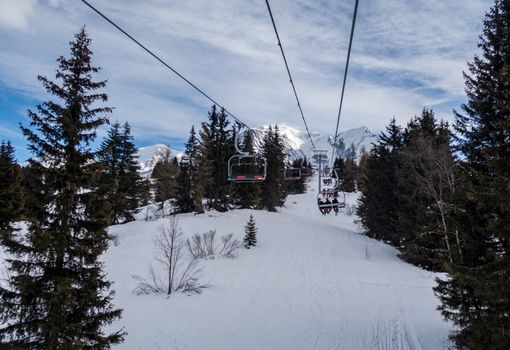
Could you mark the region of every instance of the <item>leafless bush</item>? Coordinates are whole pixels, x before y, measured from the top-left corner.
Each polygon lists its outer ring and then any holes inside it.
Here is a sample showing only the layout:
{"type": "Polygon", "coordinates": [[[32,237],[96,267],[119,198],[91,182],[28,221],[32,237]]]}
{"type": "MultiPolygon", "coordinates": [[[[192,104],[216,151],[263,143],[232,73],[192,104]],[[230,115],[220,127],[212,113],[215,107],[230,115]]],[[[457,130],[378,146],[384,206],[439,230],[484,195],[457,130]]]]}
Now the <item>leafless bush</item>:
{"type": "Polygon", "coordinates": [[[214,256],[216,231],[214,230],[210,230],[202,235],[203,245],[204,243],[204,249],[208,257],[214,256]]]}
{"type": "Polygon", "coordinates": [[[191,239],[188,239],[186,243],[190,254],[194,259],[213,258],[217,256],[235,257],[235,251],[240,247],[240,243],[237,239],[233,239],[233,233],[226,235],[221,238],[221,247],[218,251],[218,247],[216,243],[216,232],[214,229],[202,234],[194,234],[191,239]]]}
{"type": "Polygon", "coordinates": [[[222,243],[222,247],[220,251],[219,250],[219,255],[229,257],[235,257],[235,252],[241,245],[241,244],[238,239],[233,238],[234,233],[229,233],[229,234],[222,237],[221,239],[222,243]]]}
{"type": "Polygon", "coordinates": [[[140,282],[135,290],[136,295],[149,294],[165,294],[169,295],[175,292],[192,292],[201,293],[201,290],[209,286],[199,282],[200,270],[196,259],[187,260],[183,253],[184,242],[182,236],[182,232],[178,225],[178,221],[175,216],[171,216],[169,227],[162,226],[159,234],[154,239],[154,245],[156,249],[155,260],[162,265],[167,277],[164,280],[155,273],[154,269],[150,266],[149,273],[149,277],[145,278],[138,276],[133,277],[140,282]]]}

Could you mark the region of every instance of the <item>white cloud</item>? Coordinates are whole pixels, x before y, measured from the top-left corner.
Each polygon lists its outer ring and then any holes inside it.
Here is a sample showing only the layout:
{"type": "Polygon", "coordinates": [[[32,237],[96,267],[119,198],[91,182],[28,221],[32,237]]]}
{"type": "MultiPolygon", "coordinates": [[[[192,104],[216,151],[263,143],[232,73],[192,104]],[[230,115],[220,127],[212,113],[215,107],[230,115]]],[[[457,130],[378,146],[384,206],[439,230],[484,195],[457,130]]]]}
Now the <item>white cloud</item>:
{"type": "MultiPolygon", "coordinates": [[[[253,127],[275,121],[303,127],[298,111],[263,1],[213,0],[170,1],[166,0],[90,0],[97,7],[244,121],[253,127]]],[[[393,115],[403,123],[426,106],[449,110],[463,97],[462,69],[475,52],[483,14],[488,5],[485,0],[420,1],[406,0],[374,0],[360,5],[342,118],[340,129],[365,125],[373,129],[381,129],[393,115]]],[[[26,29],[21,34],[0,26],[0,35],[7,48],[0,51],[0,79],[4,85],[41,99],[48,98],[35,78],[39,74],[53,76],[57,56],[68,53],[67,44],[84,23],[93,41],[94,61],[102,68],[101,77],[108,79],[109,102],[117,108],[112,118],[130,122],[138,139],[148,144],[152,140],[162,142],[164,137],[185,138],[192,124],[198,125],[205,119],[210,103],[123,36],[79,1],[62,1],[0,0],[0,7],[10,6],[23,15],[13,22],[26,29]]],[[[354,1],[337,1],[280,0],[272,2],[275,17],[306,117],[312,130],[331,133],[335,125],[354,1]]],[[[0,14],[0,23],[7,23],[0,14]]]]}
{"type": "Polygon", "coordinates": [[[8,28],[21,29],[27,28],[29,23],[29,18],[33,14],[36,0],[0,0],[0,25],[8,28]]]}

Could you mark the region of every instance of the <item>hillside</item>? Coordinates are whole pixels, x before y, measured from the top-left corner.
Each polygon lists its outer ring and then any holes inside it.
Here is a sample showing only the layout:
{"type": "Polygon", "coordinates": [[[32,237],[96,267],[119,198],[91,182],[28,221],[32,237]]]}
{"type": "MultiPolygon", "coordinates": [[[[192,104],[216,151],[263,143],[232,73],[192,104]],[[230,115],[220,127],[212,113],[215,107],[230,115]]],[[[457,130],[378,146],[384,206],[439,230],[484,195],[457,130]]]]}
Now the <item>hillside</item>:
{"type": "MultiPolygon", "coordinates": [[[[254,215],[258,229],[258,246],[249,250],[239,249],[237,259],[222,258],[201,261],[202,282],[213,285],[201,294],[177,294],[169,298],[162,296],[137,296],[133,292],[137,284],[132,275],[146,275],[150,263],[154,265],[152,240],[161,226],[168,223],[168,218],[147,222],[141,220],[111,227],[110,232],[118,236],[118,245],[111,247],[105,257],[106,267],[109,277],[115,281],[115,304],[124,309],[123,317],[113,328],[125,327],[128,334],[125,342],[116,349],[233,349],[294,349],[376,349],[385,350],[396,349],[431,350],[446,349],[449,325],[443,321],[436,307],[438,302],[432,291],[436,275],[403,262],[397,256],[397,251],[392,247],[360,235],[353,217],[345,214],[322,216],[316,208],[316,199],[313,185],[309,193],[288,197],[285,208],[276,213],[247,210],[238,210],[225,213],[210,212],[200,215],[179,215],[180,225],[187,236],[216,228],[219,236],[232,232],[242,240],[244,226],[250,214],[254,215]]],[[[347,202],[354,203],[356,198],[350,195],[347,202]]]]}

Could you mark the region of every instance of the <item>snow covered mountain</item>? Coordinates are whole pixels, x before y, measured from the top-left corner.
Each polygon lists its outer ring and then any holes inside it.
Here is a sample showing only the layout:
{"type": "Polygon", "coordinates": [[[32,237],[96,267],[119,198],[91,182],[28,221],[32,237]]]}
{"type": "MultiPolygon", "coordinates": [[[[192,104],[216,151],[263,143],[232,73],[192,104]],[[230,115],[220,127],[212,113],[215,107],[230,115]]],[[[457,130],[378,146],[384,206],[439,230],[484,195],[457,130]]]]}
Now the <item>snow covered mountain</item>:
{"type": "Polygon", "coordinates": [[[142,147],[138,149],[138,160],[140,168],[140,172],[142,176],[146,176],[150,175],[155,165],[161,160],[165,159],[169,157],[172,158],[175,156],[179,159],[182,155],[182,152],[174,150],[163,144],[157,144],[152,146],[142,147]]]}
{"type": "MultiPolygon", "coordinates": [[[[279,131],[282,136],[288,154],[293,158],[297,158],[306,156],[309,160],[313,158],[313,148],[309,138],[305,130],[287,125],[283,124],[277,124],[279,131]]],[[[347,130],[339,133],[339,141],[337,145],[337,154],[345,157],[349,151],[351,145],[354,145],[358,158],[363,148],[368,151],[372,148],[372,144],[376,142],[378,137],[372,133],[366,126],[356,128],[347,130]]],[[[311,131],[311,138],[317,150],[328,150],[328,157],[331,157],[334,135],[325,135],[311,131]]],[[[266,125],[256,129],[256,144],[261,145],[264,134],[270,127],[266,125]]]]}
{"type": "MultiPolygon", "coordinates": [[[[305,130],[281,123],[277,124],[285,145],[287,153],[293,158],[306,157],[311,160],[313,156],[313,149],[309,138],[305,130]]],[[[355,128],[340,133],[340,141],[337,147],[337,154],[345,157],[351,145],[354,145],[358,158],[362,149],[369,151],[377,140],[377,136],[373,134],[366,126],[355,128]]],[[[171,149],[167,146],[162,144],[155,144],[157,145],[139,148],[138,153],[140,166],[142,175],[150,174],[156,163],[169,155],[171,157],[176,156],[180,159],[182,152],[171,149]]],[[[333,135],[324,135],[312,131],[311,136],[316,149],[328,150],[328,157],[331,157],[333,141],[333,135]]],[[[266,125],[255,129],[255,145],[260,148],[265,133],[270,127],[266,125]]]]}

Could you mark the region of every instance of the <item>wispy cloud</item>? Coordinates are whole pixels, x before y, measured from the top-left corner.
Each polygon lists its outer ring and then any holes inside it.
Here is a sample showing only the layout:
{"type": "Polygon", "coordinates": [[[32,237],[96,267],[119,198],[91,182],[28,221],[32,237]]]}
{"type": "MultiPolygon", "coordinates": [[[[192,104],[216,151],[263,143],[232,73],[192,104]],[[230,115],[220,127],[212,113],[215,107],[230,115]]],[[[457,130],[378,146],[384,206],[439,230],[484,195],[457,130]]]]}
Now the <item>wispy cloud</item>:
{"type": "MultiPolygon", "coordinates": [[[[451,118],[451,111],[463,97],[462,70],[474,54],[483,16],[488,7],[487,0],[416,1],[408,0],[376,0],[360,3],[341,129],[364,125],[379,130],[395,115],[402,123],[426,106],[437,109],[441,117],[451,118]]],[[[179,1],[157,0],[89,0],[228,108],[252,127],[276,121],[302,126],[263,0],[195,0],[179,1]]],[[[0,33],[2,40],[0,54],[0,79],[8,94],[22,92],[41,100],[48,97],[34,77],[40,74],[53,77],[57,56],[68,53],[67,44],[82,25],[86,24],[93,41],[94,61],[103,68],[99,77],[108,79],[110,102],[116,109],[112,119],[129,120],[140,143],[163,142],[167,139],[185,139],[192,123],[197,125],[205,119],[210,103],[157,63],[79,1],[48,0],[32,1],[0,0],[0,33]]],[[[332,133],[335,125],[354,1],[322,0],[280,0],[271,2],[275,17],[309,124],[314,131],[332,133]]]]}

